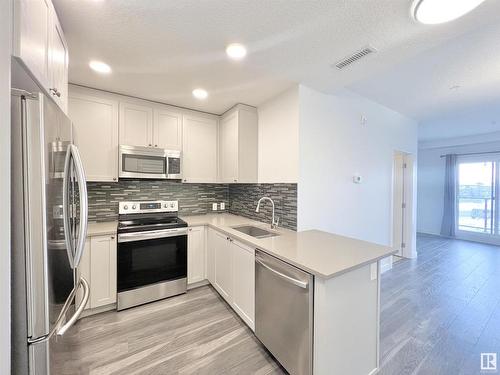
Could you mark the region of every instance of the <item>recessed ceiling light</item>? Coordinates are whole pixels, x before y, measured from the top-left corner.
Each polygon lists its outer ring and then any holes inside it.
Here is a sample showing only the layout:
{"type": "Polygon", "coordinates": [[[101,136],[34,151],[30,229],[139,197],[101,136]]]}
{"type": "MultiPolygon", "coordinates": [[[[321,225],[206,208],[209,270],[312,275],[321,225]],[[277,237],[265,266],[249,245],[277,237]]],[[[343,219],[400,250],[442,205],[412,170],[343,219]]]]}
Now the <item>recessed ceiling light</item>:
{"type": "Polygon", "coordinates": [[[483,2],[485,0],[415,0],[412,6],[412,16],[418,21],[424,24],[439,24],[454,20],[462,16],[471,11],[483,2]]]}
{"type": "Polygon", "coordinates": [[[111,69],[109,65],[105,63],[100,61],[93,60],[89,62],[89,65],[91,69],[99,73],[103,73],[106,74],[111,72],[111,69]]]}
{"type": "Polygon", "coordinates": [[[207,98],[208,96],[208,92],[205,90],[201,88],[197,88],[192,91],[193,96],[198,99],[202,100],[207,98]]]}
{"type": "Polygon", "coordinates": [[[226,48],[226,53],[231,59],[236,60],[240,60],[244,58],[246,56],[247,52],[246,48],[244,45],[237,43],[231,43],[233,44],[229,44],[226,48]]]}

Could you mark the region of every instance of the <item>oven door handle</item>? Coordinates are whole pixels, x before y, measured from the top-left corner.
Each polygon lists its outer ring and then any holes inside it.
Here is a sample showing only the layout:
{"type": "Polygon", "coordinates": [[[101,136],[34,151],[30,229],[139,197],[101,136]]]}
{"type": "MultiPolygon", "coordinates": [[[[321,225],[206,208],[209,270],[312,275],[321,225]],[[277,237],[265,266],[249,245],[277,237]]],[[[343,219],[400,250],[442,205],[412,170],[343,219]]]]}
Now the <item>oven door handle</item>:
{"type": "Polygon", "coordinates": [[[185,228],[177,228],[173,229],[170,229],[154,231],[135,232],[129,233],[124,233],[118,234],[118,243],[130,242],[137,241],[153,239],[173,237],[183,235],[187,235],[189,229],[185,228]]]}

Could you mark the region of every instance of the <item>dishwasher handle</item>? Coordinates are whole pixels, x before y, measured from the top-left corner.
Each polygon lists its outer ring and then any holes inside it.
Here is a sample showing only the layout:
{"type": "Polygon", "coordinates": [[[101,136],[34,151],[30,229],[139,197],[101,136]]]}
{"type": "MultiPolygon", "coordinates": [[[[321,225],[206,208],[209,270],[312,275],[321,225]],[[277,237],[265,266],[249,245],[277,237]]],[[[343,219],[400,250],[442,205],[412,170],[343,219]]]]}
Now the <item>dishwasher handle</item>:
{"type": "Polygon", "coordinates": [[[268,270],[272,272],[283,279],[301,288],[306,289],[308,288],[308,282],[301,281],[284,274],[276,270],[265,263],[260,259],[256,257],[255,262],[259,264],[268,270]]]}

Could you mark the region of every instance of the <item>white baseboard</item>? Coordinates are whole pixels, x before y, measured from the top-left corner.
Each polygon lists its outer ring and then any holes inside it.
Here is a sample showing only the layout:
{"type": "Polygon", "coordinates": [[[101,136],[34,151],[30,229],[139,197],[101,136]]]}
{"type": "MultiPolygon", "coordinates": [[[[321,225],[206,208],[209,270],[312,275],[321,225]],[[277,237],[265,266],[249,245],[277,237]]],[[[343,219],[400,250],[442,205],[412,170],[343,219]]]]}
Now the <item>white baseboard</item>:
{"type": "Polygon", "coordinates": [[[196,288],[207,285],[209,285],[209,281],[205,279],[205,280],[200,281],[195,283],[189,284],[188,283],[187,288],[188,290],[196,288]]]}
{"type": "Polygon", "coordinates": [[[392,256],[386,258],[384,258],[380,260],[380,273],[383,273],[391,269],[393,264],[392,256]]]}
{"type": "Polygon", "coordinates": [[[108,311],[115,310],[116,310],[116,303],[112,303],[114,304],[111,304],[95,308],[91,309],[87,309],[83,311],[80,317],[81,320],[81,318],[89,316],[108,311]]]}

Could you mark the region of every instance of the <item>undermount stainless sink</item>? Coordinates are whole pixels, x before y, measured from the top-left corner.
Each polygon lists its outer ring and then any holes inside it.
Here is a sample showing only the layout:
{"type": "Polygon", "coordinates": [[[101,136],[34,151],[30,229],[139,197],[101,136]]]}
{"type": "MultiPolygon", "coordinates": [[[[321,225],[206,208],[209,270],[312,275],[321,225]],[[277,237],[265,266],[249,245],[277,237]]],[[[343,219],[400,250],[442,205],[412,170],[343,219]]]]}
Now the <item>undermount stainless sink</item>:
{"type": "Polygon", "coordinates": [[[277,236],[279,236],[279,233],[268,231],[259,227],[257,227],[249,225],[243,225],[245,226],[240,226],[232,227],[232,229],[234,229],[248,235],[259,239],[277,236]]]}

